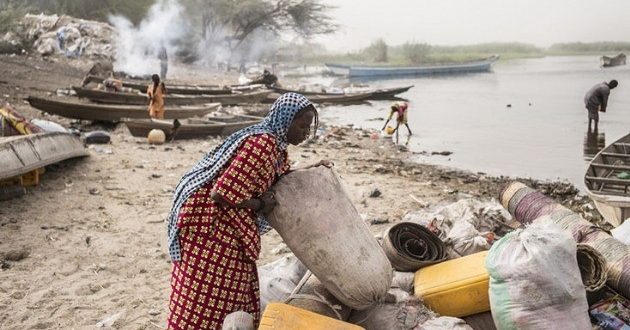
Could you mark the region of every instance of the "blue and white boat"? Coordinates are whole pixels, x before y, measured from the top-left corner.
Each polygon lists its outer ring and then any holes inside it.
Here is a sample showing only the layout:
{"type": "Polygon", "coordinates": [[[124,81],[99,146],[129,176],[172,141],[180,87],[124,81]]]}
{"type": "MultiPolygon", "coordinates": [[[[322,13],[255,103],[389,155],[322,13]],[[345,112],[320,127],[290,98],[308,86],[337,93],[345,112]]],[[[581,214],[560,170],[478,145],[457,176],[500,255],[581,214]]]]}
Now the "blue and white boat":
{"type": "Polygon", "coordinates": [[[492,64],[499,59],[499,55],[495,55],[488,58],[474,61],[448,64],[439,64],[420,66],[372,66],[354,65],[332,64],[325,64],[334,74],[352,77],[375,77],[421,75],[452,74],[480,72],[490,71],[492,64]]]}

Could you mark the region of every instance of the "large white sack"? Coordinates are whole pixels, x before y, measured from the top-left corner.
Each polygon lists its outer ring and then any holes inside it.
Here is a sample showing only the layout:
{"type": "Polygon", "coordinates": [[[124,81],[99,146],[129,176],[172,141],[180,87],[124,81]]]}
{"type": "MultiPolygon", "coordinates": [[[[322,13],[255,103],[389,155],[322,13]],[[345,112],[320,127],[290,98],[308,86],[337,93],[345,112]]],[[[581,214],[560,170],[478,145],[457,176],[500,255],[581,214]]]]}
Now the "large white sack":
{"type": "Polygon", "coordinates": [[[295,171],[283,176],[272,189],[278,204],[268,216],[269,222],[281,236],[286,244],[304,264],[322,283],[327,290],[345,305],[360,310],[367,308],[383,298],[386,294],[392,281],[393,271],[390,263],[381,247],[370,231],[367,225],[360,216],[347,194],[334,170],[322,166],[311,169],[295,171]]]}
{"type": "Polygon", "coordinates": [[[630,220],[626,219],[621,225],[616,228],[612,229],[611,232],[612,236],[623,243],[627,245],[630,245],[630,220]]]}
{"type": "Polygon", "coordinates": [[[284,302],[290,295],[306,272],[306,267],[293,255],[288,255],[258,268],[261,306],[261,311],[264,311],[268,303],[273,302],[284,302]]]}
{"type": "Polygon", "coordinates": [[[570,236],[555,225],[541,218],[525,229],[512,232],[508,234],[492,246],[486,259],[486,266],[490,276],[489,293],[492,315],[497,329],[554,329],[558,328],[579,330],[584,329],[591,329],[585,290],[581,278],[576,256],[576,243],[570,236]]]}

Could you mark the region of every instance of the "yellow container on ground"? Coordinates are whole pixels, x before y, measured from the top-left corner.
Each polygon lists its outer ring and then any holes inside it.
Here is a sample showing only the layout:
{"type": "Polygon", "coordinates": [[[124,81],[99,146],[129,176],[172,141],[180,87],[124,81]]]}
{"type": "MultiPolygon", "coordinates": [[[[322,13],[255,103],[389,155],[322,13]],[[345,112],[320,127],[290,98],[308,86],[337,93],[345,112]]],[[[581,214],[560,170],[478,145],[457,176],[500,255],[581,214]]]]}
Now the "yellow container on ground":
{"type": "Polygon", "coordinates": [[[462,317],[483,312],[490,310],[489,295],[489,275],[485,267],[485,259],[487,255],[487,250],[467,256],[450,260],[423,268],[416,272],[414,282],[415,295],[423,300],[425,305],[436,312],[444,316],[462,317]]]}
{"type": "Polygon", "coordinates": [[[359,330],[364,328],[318,314],[299,308],[290,305],[278,303],[269,303],[266,308],[260,322],[259,330],[359,330]]]}

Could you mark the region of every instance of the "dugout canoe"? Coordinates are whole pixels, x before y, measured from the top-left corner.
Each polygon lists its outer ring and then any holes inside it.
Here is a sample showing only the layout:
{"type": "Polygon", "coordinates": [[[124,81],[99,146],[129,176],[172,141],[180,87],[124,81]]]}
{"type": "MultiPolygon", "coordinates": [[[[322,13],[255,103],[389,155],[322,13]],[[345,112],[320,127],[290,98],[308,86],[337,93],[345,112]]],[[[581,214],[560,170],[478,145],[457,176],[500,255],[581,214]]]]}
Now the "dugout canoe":
{"type": "Polygon", "coordinates": [[[602,62],[602,67],[610,67],[624,65],[626,64],[626,55],[622,53],[612,57],[607,56],[603,56],[600,58],[601,64],[602,62]]]}
{"type": "Polygon", "coordinates": [[[209,136],[226,136],[241,129],[259,122],[263,119],[262,117],[243,115],[233,115],[225,117],[213,117],[206,119],[186,119],[180,120],[176,130],[175,120],[161,120],[147,119],[125,120],[124,123],[128,128],[132,135],[138,137],[146,137],[152,129],[159,129],[165,132],[167,140],[172,139],[188,139],[203,138],[209,136]]]}
{"type": "Polygon", "coordinates": [[[85,148],[83,144],[78,137],[72,134],[63,132],[47,132],[28,135],[24,135],[7,137],[0,137],[0,180],[6,179],[25,174],[39,168],[68,159],[72,158],[88,156],[89,152],[85,148]]]}
{"type": "MultiPolygon", "coordinates": [[[[261,89],[265,85],[227,85],[223,86],[219,85],[208,85],[186,84],[171,84],[167,81],[165,82],[168,93],[187,95],[194,95],[209,94],[213,95],[218,94],[231,94],[237,91],[251,91],[261,89]]],[[[126,87],[138,90],[143,93],[147,93],[147,87],[152,83],[149,81],[126,81],[122,80],[123,87],[126,87]]],[[[102,83],[105,78],[91,75],[87,76],[87,82],[98,83],[102,83]]]]}
{"type": "Polygon", "coordinates": [[[441,74],[455,74],[481,72],[490,71],[492,64],[500,58],[497,54],[491,57],[474,61],[444,64],[435,64],[419,66],[374,66],[354,65],[332,64],[326,64],[327,68],[335,74],[351,77],[362,77],[366,78],[375,77],[410,76],[432,75],[441,74]]]}
{"type": "Polygon", "coordinates": [[[626,218],[630,217],[630,133],[604,148],[592,159],[588,167],[584,176],[584,181],[589,197],[594,201],[595,205],[606,221],[616,227],[623,223],[626,218]]]}
{"type": "MultiPolygon", "coordinates": [[[[78,100],[72,101],[68,101],[57,98],[45,98],[29,96],[27,99],[31,106],[39,110],[68,118],[88,120],[118,122],[124,118],[147,119],[149,118],[148,110],[146,105],[110,105],[81,102],[78,100]]],[[[217,109],[221,105],[218,103],[211,103],[207,104],[192,106],[174,106],[165,108],[165,119],[181,119],[199,116],[203,116],[217,109]]]]}
{"type": "MultiPolygon", "coordinates": [[[[190,95],[168,94],[164,97],[165,105],[169,106],[182,105],[194,105],[212,103],[220,103],[223,105],[231,105],[255,103],[259,103],[265,99],[271,92],[270,90],[259,90],[261,91],[243,92],[233,92],[232,94],[216,95],[190,95]]],[[[112,92],[105,91],[73,86],[73,88],[79,97],[88,99],[93,102],[109,104],[148,105],[148,99],[146,94],[138,93],[112,92]]]]}
{"type": "MultiPolygon", "coordinates": [[[[328,94],[324,95],[320,94],[316,95],[307,95],[306,97],[313,103],[318,103],[316,104],[325,103],[343,104],[350,103],[356,103],[368,100],[372,96],[372,92],[367,92],[363,93],[343,94],[328,94]]],[[[283,93],[277,93],[275,92],[268,95],[264,103],[273,103],[283,93]]]]}
{"type": "MultiPolygon", "coordinates": [[[[396,98],[396,95],[403,93],[414,87],[414,85],[400,87],[377,89],[365,91],[371,93],[370,97],[366,100],[384,100],[396,98]]],[[[280,94],[290,92],[299,93],[306,96],[310,98],[311,96],[326,97],[348,95],[352,95],[352,93],[346,93],[342,92],[336,93],[335,92],[329,93],[302,91],[293,89],[289,89],[280,87],[271,87],[275,92],[280,94]]]]}

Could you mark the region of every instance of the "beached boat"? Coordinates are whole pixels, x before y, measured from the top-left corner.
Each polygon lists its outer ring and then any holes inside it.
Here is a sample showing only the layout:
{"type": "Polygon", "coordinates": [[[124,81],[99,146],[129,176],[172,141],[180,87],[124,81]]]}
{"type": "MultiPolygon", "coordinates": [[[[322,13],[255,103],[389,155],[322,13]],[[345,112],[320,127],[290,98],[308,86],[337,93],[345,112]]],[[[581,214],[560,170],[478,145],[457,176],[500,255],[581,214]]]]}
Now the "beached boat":
{"type": "Polygon", "coordinates": [[[448,64],[437,64],[418,66],[371,66],[353,65],[325,64],[333,73],[350,77],[378,77],[395,76],[418,75],[453,74],[480,72],[489,71],[493,63],[499,59],[498,54],[488,58],[474,61],[448,64]]]}
{"type": "Polygon", "coordinates": [[[177,126],[174,120],[158,120],[148,119],[126,120],[124,122],[133,136],[140,137],[146,137],[151,129],[160,129],[165,132],[167,139],[186,139],[203,138],[209,136],[225,136],[243,128],[260,122],[263,118],[261,117],[245,115],[231,115],[233,116],[213,117],[206,119],[188,119],[178,120],[177,126]]]}
{"type": "Polygon", "coordinates": [[[0,137],[0,180],[6,179],[25,174],[39,168],[68,159],[72,158],[88,156],[89,152],[85,148],[79,138],[70,133],[56,132],[47,132],[28,135],[24,135],[7,137],[0,137]]]}
{"type": "MultiPolygon", "coordinates": [[[[70,98],[44,98],[29,96],[27,99],[31,106],[42,111],[68,118],[89,120],[118,122],[123,118],[129,118],[148,119],[149,115],[148,110],[146,105],[109,105],[89,103],[70,98]]],[[[179,119],[188,118],[196,116],[202,116],[216,110],[220,105],[218,102],[194,106],[177,106],[165,108],[165,118],[170,119],[179,119]]]]}
{"type": "MultiPolygon", "coordinates": [[[[343,94],[326,94],[308,95],[307,97],[311,102],[319,104],[322,103],[332,103],[339,104],[356,103],[368,100],[372,94],[371,92],[367,92],[363,93],[343,94]]],[[[266,97],[265,103],[273,103],[277,98],[281,96],[281,93],[271,93],[266,97]]]]}
{"type": "Polygon", "coordinates": [[[626,64],[626,55],[622,53],[619,54],[613,57],[606,56],[602,56],[600,59],[601,62],[603,67],[611,67],[615,66],[624,65],[626,64]]]}
{"type": "MultiPolygon", "coordinates": [[[[368,100],[384,100],[389,99],[396,98],[396,95],[403,93],[415,86],[411,85],[409,86],[380,89],[368,90],[365,91],[371,93],[371,94],[368,100]]],[[[328,97],[330,96],[351,95],[353,94],[341,92],[328,92],[324,93],[320,92],[304,91],[290,89],[279,87],[271,87],[277,93],[282,93],[293,92],[302,94],[310,98],[312,96],[328,97]]]]}
{"type": "MultiPolygon", "coordinates": [[[[185,95],[216,94],[231,94],[235,91],[251,91],[260,89],[264,87],[264,85],[228,85],[224,86],[216,85],[206,85],[184,84],[171,84],[166,81],[166,86],[168,93],[185,95]]],[[[123,87],[135,89],[146,94],[147,88],[152,83],[148,81],[145,82],[141,81],[122,81],[123,87]]],[[[96,76],[89,75],[86,80],[89,82],[98,83],[102,83],[105,78],[96,76]]]]}
{"type": "MultiPolygon", "coordinates": [[[[259,103],[265,99],[271,92],[270,90],[260,90],[262,91],[244,92],[235,92],[231,94],[217,95],[190,95],[168,94],[164,97],[166,106],[181,105],[191,105],[211,103],[220,103],[223,105],[231,105],[255,103],[259,103]]],[[[88,99],[94,102],[111,104],[148,105],[148,99],[146,94],[137,93],[111,92],[74,86],[73,88],[79,97],[88,99]]]]}
{"type": "Polygon", "coordinates": [[[594,202],[597,208],[604,218],[615,227],[621,224],[626,218],[630,217],[630,134],[629,134],[609,145],[598,153],[590,163],[585,173],[584,180],[588,194],[594,202]]]}

